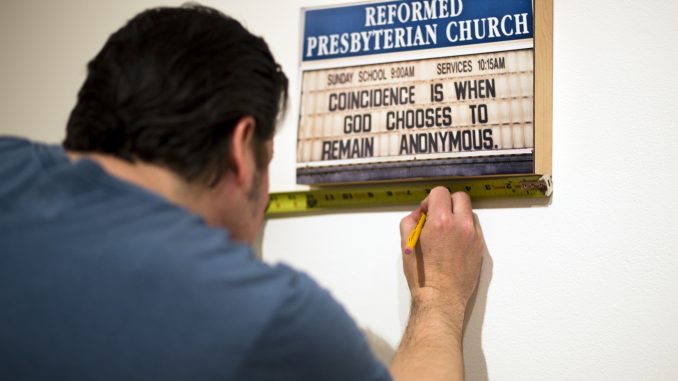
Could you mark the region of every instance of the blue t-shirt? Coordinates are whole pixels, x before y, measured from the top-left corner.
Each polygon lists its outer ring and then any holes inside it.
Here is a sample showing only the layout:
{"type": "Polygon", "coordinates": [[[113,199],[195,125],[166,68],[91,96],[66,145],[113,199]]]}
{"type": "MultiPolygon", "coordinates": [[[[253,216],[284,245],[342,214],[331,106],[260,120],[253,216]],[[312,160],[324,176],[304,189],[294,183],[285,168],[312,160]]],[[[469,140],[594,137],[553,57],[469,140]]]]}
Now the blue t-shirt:
{"type": "Polygon", "coordinates": [[[249,247],[232,242],[224,230],[207,227],[202,219],[152,193],[108,175],[98,164],[86,159],[71,163],[59,147],[34,144],[22,139],[0,138],[0,380],[48,379],[95,380],[390,380],[387,370],[376,360],[356,325],[339,304],[307,276],[282,265],[270,266],[255,259],[249,247]]]}

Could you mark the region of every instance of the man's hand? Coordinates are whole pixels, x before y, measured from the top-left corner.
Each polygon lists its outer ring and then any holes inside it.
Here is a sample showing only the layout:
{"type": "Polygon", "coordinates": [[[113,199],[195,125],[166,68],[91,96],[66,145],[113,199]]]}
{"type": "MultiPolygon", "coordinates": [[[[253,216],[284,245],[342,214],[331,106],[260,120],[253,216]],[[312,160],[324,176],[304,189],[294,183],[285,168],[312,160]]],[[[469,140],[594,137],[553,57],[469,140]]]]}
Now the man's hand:
{"type": "Polygon", "coordinates": [[[473,213],[469,196],[462,192],[451,194],[441,186],[433,189],[419,207],[403,219],[400,224],[401,244],[404,251],[408,236],[415,227],[422,211],[428,215],[414,254],[403,254],[403,266],[412,297],[410,320],[391,368],[394,377],[400,380],[417,379],[435,380],[463,379],[463,361],[461,353],[461,345],[464,317],[467,303],[474,291],[478,281],[483,255],[486,249],[481,229],[476,217],[473,213]]]}
{"type": "Polygon", "coordinates": [[[481,230],[471,207],[471,202],[467,194],[460,192],[451,195],[444,187],[436,187],[416,210],[402,220],[400,225],[401,243],[404,249],[409,232],[415,227],[421,212],[425,212],[427,217],[414,255],[403,255],[404,270],[412,296],[413,303],[433,303],[444,309],[460,312],[462,321],[466,305],[476,286],[480,272],[485,245],[481,230]]]}

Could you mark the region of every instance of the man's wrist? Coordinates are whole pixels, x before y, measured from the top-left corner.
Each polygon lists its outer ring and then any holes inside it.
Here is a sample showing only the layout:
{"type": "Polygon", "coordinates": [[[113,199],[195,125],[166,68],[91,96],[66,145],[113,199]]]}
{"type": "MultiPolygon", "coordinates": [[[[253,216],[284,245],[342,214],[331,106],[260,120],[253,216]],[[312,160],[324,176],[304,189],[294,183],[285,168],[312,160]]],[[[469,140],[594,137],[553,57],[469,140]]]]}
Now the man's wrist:
{"type": "Polygon", "coordinates": [[[466,305],[457,298],[447,293],[442,292],[438,289],[427,287],[412,290],[411,295],[411,300],[410,319],[436,327],[436,329],[443,329],[456,337],[461,343],[466,305]]]}

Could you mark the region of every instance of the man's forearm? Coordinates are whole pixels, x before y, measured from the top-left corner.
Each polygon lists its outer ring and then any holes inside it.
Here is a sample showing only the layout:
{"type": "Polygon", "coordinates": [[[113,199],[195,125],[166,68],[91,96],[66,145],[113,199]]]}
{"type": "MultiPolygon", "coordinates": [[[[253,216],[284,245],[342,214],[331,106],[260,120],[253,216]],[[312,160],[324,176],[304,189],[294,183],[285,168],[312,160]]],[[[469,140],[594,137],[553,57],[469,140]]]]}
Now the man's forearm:
{"type": "Polygon", "coordinates": [[[456,307],[449,303],[442,304],[429,301],[423,302],[413,301],[408,324],[390,369],[393,376],[397,381],[422,380],[439,381],[464,380],[464,368],[462,350],[463,308],[456,307]]]}
{"type": "Polygon", "coordinates": [[[412,298],[412,305],[409,322],[391,367],[394,378],[399,381],[421,380],[434,381],[464,380],[464,369],[462,347],[463,326],[466,306],[476,287],[479,278],[483,255],[486,249],[482,231],[472,210],[470,199],[467,194],[458,192],[451,195],[444,187],[435,187],[419,207],[401,220],[400,229],[403,266],[412,298]],[[406,251],[409,235],[416,227],[424,212],[427,219],[422,229],[416,252],[406,251]]]}

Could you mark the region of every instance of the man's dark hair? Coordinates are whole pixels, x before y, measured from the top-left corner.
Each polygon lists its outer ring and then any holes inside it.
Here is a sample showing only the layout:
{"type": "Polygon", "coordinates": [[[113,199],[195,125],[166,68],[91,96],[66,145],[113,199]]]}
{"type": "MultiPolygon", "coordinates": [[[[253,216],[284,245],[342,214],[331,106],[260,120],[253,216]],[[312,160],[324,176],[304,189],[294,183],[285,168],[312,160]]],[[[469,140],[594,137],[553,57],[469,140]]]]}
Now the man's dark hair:
{"type": "Polygon", "coordinates": [[[249,115],[255,119],[255,150],[259,167],[264,165],[265,156],[262,142],[273,137],[279,110],[284,109],[287,99],[287,79],[262,38],[252,35],[240,23],[216,10],[192,4],[177,8],[155,8],[140,13],[110,37],[102,49],[88,65],[88,75],[78,95],[77,103],[70,116],[63,146],[69,150],[110,154],[131,162],[142,161],[166,167],[188,181],[212,185],[230,168],[231,162],[228,148],[234,127],[241,118],[249,115]]]}

